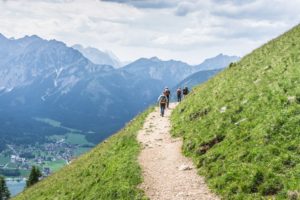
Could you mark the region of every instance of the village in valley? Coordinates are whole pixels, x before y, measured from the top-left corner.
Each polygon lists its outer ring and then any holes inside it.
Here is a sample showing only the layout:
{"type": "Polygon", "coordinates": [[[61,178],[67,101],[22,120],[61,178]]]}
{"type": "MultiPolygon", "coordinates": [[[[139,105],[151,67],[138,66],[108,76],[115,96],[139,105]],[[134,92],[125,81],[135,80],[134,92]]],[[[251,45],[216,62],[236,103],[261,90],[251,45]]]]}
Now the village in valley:
{"type": "Polygon", "coordinates": [[[92,148],[94,145],[86,141],[84,135],[72,133],[69,133],[65,135],[61,135],[51,136],[47,142],[42,144],[28,145],[17,146],[12,144],[8,145],[6,149],[0,153],[0,173],[6,177],[15,178],[27,178],[33,165],[39,167],[44,177],[56,171],[65,165],[69,164],[74,158],[92,148]]]}

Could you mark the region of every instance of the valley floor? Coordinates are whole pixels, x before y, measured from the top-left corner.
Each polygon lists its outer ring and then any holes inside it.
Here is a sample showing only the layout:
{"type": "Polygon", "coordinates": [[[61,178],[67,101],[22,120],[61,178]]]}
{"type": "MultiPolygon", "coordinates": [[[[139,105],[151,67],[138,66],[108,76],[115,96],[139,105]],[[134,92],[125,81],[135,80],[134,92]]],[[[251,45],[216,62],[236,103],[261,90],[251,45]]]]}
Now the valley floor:
{"type": "Polygon", "coordinates": [[[159,112],[157,107],[152,113],[150,113],[145,122],[143,128],[138,134],[138,141],[142,144],[143,148],[139,156],[139,162],[142,168],[144,181],[140,186],[145,192],[148,197],[153,200],[165,200],[169,199],[176,200],[215,200],[219,199],[217,196],[211,193],[205,183],[204,179],[197,174],[197,170],[193,165],[192,161],[182,155],[181,150],[182,142],[180,138],[172,138],[170,134],[170,122],[169,118],[172,111],[175,108],[176,104],[170,104],[170,109],[165,112],[165,117],[160,117],[159,112]]]}

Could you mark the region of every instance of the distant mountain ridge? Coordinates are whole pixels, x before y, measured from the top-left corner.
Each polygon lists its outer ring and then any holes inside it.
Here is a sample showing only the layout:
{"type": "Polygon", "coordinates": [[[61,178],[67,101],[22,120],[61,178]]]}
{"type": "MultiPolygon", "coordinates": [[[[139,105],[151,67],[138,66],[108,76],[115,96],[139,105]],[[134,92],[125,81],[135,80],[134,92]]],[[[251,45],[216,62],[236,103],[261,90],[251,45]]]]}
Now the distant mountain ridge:
{"type": "Polygon", "coordinates": [[[200,83],[207,80],[216,73],[222,70],[232,62],[237,62],[240,58],[236,56],[229,56],[220,54],[215,57],[204,60],[201,64],[193,66],[181,61],[171,60],[163,61],[157,57],[147,58],[141,58],[123,67],[121,70],[135,75],[139,77],[155,79],[161,81],[162,84],[171,88],[178,84],[182,85],[186,84],[191,87],[200,83]],[[185,82],[180,82],[185,80],[186,78],[185,82]],[[189,82],[189,84],[186,83],[189,82]]]}
{"type": "Polygon", "coordinates": [[[177,88],[182,87],[180,88],[187,87],[191,89],[195,86],[200,84],[206,81],[210,78],[214,76],[218,73],[222,71],[223,69],[221,68],[219,69],[205,70],[194,73],[191,75],[187,77],[176,85],[174,88],[174,90],[177,88]]]}
{"type": "Polygon", "coordinates": [[[103,65],[110,65],[116,68],[118,68],[122,67],[122,64],[120,60],[111,52],[104,52],[92,47],[88,47],[84,48],[82,45],[76,44],[77,45],[73,45],[72,47],[80,52],[87,58],[93,62],[93,63],[103,65]]]}
{"type": "Polygon", "coordinates": [[[156,57],[151,57],[153,58],[141,58],[123,67],[121,70],[136,75],[136,76],[144,79],[148,78],[160,81],[163,85],[173,86],[174,85],[178,82],[178,80],[182,79],[193,73],[195,71],[193,66],[191,66],[186,63],[179,61],[172,60],[164,61],[163,61],[156,57]]]}
{"type": "Polygon", "coordinates": [[[107,71],[112,70],[112,66],[96,65],[92,63],[77,51],[67,47],[64,43],[54,40],[47,41],[37,36],[33,35],[34,36],[28,36],[15,40],[7,40],[2,43],[0,55],[2,59],[0,61],[1,72],[0,76],[2,78],[0,82],[1,86],[9,90],[21,85],[23,86],[32,83],[32,81],[40,76],[53,77],[53,83],[56,88],[60,86],[65,87],[75,83],[67,82],[61,78],[64,74],[69,75],[78,75],[75,77],[80,77],[84,76],[88,73],[98,71],[107,71]]]}
{"type": "Polygon", "coordinates": [[[231,56],[225,55],[221,53],[221,54],[218,55],[212,58],[205,59],[201,64],[195,66],[197,69],[197,71],[207,70],[211,70],[220,69],[224,68],[225,65],[226,67],[229,63],[238,61],[239,59],[240,61],[240,57],[236,56],[231,56]]]}

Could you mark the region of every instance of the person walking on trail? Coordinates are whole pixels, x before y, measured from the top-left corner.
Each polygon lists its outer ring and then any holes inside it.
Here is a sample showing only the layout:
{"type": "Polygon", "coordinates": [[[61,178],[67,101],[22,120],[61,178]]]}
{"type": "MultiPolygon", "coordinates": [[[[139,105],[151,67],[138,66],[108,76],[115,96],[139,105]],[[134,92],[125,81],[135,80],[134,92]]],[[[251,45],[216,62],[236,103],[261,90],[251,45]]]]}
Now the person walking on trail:
{"type": "Polygon", "coordinates": [[[164,90],[165,96],[166,96],[168,101],[167,102],[167,108],[169,108],[169,104],[171,92],[170,91],[168,88],[169,87],[165,87],[165,92],[164,90]]]}
{"type": "Polygon", "coordinates": [[[167,103],[168,105],[168,99],[166,95],[165,96],[165,91],[158,97],[158,101],[160,108],[160,114],[163,118],[164,114],[164,113],[167,103]]]}
{"type": "Polygon", "coordinates": [[[187,96],[189,92],[188,87],[184,87],[183,91],[183,95],[185,98],[186,94],[187,96]]]}
{"type": "Polygon", "coordinates": [[[177,101],[180,102],[181,102],[181,100],[182,92],[180,86],[177,90],[177,101]]]}

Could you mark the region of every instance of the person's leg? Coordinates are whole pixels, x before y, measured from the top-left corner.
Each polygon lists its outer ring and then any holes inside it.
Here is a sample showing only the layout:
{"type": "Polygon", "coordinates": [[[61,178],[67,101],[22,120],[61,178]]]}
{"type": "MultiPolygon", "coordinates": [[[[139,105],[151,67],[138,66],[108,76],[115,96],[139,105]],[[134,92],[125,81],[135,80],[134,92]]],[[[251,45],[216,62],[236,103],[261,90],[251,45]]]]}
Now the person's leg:
{"type": "Polygon", "coordinates": [[[161,114],[162,118],[164,116],[165,106],[167,105],[163,104],[161,106],[161,114]]]}
{"type": "Polygon", "coordinates": [[[163,106],[164,105],[160,104],[160,116],[164,115],[163,114],[163,106]]]}
{"type": "Polygon", "coordinates": [[[171,97],[167,96],[168,101],[167,104],[167,108],[169,108],[169,102],[170,98],[171,97]]]}

